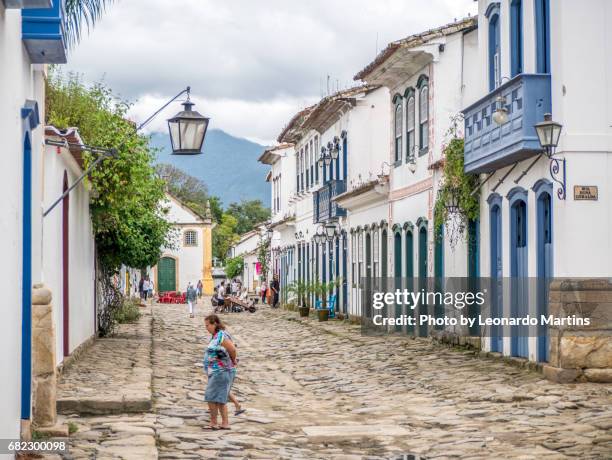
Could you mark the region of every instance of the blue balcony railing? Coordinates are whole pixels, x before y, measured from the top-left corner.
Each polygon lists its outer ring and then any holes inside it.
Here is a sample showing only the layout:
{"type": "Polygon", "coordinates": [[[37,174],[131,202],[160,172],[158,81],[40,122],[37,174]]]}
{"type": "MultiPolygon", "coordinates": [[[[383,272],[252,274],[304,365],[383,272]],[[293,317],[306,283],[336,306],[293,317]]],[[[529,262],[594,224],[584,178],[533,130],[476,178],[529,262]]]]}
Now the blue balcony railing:
{"type": "Polygon", "coordinates": [[[313,219],[315,223],[323,223],[335,218],[346,216],[346,210],[338,205],[334,200],[332,199],[346,191],[346,182],[343,180],[332,180],[324,184],[322,188],[315,192],[313,196],[313,219]]]}
{"type": "Polygon", "coordinates": [[[65,12],[64,5],[64,0],[53,0],[51,8],[22,9],[22,38],[32,63],[45,64],[59,64],[67,62],[66,45],[66,37],[64,25],[65,12]]]}
{"type": "Polygon", "coordinates": [[[544,119],[544,113],[551,113],[551,89],[550,74],[522,74],[516,76],[464,110],[465,128],[464,168],[466,172],[475,173],[489,172],[540,153],[541,149],[534,125],[544,119]],[[505,98],[505,102],[508,113],[508,121],[500,126],[494,122],[492,116],[497,107],[496,100],[500,95],[505,98]]]}

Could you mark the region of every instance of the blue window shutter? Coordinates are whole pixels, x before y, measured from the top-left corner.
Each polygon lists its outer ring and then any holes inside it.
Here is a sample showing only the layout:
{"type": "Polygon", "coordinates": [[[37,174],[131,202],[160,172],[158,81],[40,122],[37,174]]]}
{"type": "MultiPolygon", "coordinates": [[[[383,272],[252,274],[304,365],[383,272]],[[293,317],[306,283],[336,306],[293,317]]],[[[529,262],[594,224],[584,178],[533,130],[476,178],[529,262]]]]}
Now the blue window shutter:
{"type": "Polygon", "coordinates": [[[535,0],[535,12],[536,34],[536,47],[537,69],[537,73],[550,73],[550,4],[549,0],[535,0]]]}
{"type": "Polygon", "coordinates": [[[511,61],[511,76],[513,77],[523,72],[523,31],[522,4],[522,0],[512,0],[510,12],[511,14],[511,61]]]}

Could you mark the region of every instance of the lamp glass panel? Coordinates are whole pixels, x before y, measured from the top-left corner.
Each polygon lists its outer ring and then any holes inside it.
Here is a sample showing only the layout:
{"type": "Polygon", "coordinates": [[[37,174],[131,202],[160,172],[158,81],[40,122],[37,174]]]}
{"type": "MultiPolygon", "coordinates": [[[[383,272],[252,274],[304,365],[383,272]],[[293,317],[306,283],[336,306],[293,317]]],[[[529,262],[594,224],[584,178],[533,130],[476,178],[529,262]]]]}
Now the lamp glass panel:
{"type": "Polygon", "coordinates": [[[562,125],[558,124],[559,123],[554,123],[552,127],[552,131],[551,135],[552,145],[556,147],[558,144],[562,128],[562,125]]]}
{"type": "Polygon", "coordinates": [[[177,121],[172,121],[174,122],[169,122],[169,126],[172,145],[173,152],[180,149],[180,143],[179,122],[177,121]]]}
{"type": "Polygon", "coordinates": [[[204,123],[199,120],[195,121],[189,120],[181,120],[180,124],[181,136],[181,150],[200,150],[204,133],[204,123]]]}

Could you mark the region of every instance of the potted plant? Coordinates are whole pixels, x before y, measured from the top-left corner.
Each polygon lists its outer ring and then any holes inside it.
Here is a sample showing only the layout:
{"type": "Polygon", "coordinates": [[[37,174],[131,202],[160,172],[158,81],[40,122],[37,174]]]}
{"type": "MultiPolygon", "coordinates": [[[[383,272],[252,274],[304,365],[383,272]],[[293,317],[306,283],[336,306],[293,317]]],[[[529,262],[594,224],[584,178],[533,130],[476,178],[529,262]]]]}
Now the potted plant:
{"type": "Polygon", "coordinates": [[[321,308],[317,308],[317,313],[319,321],[327,321],[329,317],[329,310],[327,307],[327,298],[329,294],[333,289],[334,285],[334,282],[323,283],[321,282],[313,283],[312,290],[316,297],[321,298],[321,308]]]}
{"type": "Polygon", "coordinates": [[[301,317],[309,317],[310,307],[308,304],[308,295],[310,291],[310,286],[306,282],[300,281],[296,281],[289,285],[287,289],[288,293],[292,295],[296,302],[301,317]]]}

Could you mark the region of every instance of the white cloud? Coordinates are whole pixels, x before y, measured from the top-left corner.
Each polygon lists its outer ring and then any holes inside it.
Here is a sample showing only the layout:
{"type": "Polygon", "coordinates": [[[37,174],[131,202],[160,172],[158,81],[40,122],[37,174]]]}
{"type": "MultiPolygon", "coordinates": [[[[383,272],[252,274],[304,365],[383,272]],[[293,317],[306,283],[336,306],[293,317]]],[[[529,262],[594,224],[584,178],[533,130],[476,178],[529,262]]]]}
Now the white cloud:
{"type": "MultiPolygon", "coordinates": [[[[268,0],[172,0],[125,0],[114,3],[90,36],[85,38],[70,57],[69,68],[83,73],[89,81],[103,78],[124,97],[139,101],[133,111],[135,117],[145,116],[186,86],[191,85],[202,113],[213,118],[212,125],[236,135],[263,140],[273,140],[294,112],[319,97],[328,74],[334,87],[352,85],[352,76],[374,58],[377,46],[380,51],[388,42],[476,12],[476,4],[471,0],[315,0],[304,1],[268,0]]],[[[156,130],[164,127],[163,120],[152,125],[156,130]]]]}

